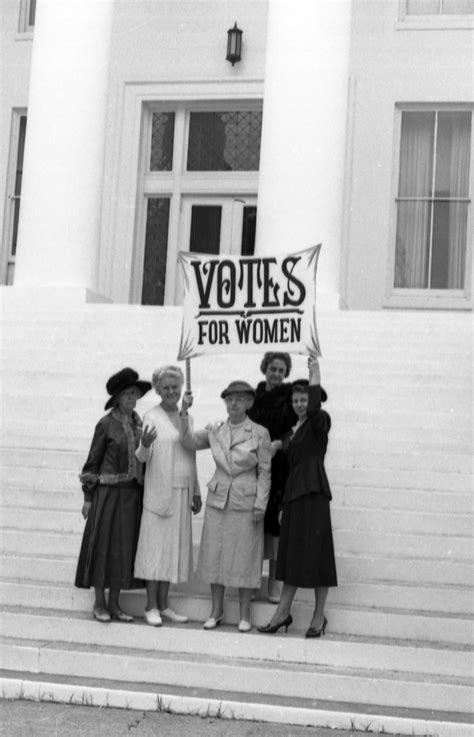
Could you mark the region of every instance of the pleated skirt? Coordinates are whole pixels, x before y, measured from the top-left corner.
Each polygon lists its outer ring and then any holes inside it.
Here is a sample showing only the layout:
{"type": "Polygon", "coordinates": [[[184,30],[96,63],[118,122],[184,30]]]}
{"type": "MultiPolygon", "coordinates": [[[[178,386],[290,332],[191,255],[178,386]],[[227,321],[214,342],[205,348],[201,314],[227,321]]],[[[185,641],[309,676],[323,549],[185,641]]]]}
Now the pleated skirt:
{"type": "Polygon", "coordinates": [[[142,506],[142,487],[133,482],[128,484],[118,485],[100,485],[94,495],[87,519],[81,546],[75,580],[76,587],[87,588],[94,586],[117,589],[132,589],[144,587],[144,582],[134,578],[134,564],[140,525],[142,506]]]}
{"type": "Polygon", "coordinates": [[[232,587],[245,588],[259,588],[261,583],[263,556],[263,520],[254,523],[252,512],[230,510],[226,507],[222,510],[207,506],[206,507],[196,574],[201,580],[209,584],[214,583],[232,587]]]}
{"type": "Polygon", "coordinates": [[[279,545],[276,569],[276,578],[294,586],[303,588],[332,587],[337,586],[337,578],[330,510],[330,502],[325,496],[312,494],[301,497],[283,505],[279,545]]]}
{"type": "Polygon", "coordinates": [[[143,509],[140,531],[135,564],[135,576],[140,579],[177,583],[186,582],[189,578],[193,568],[191,512],[187,488],[173,488],[172,501],[172,515],[164,517],[143,509]]]}

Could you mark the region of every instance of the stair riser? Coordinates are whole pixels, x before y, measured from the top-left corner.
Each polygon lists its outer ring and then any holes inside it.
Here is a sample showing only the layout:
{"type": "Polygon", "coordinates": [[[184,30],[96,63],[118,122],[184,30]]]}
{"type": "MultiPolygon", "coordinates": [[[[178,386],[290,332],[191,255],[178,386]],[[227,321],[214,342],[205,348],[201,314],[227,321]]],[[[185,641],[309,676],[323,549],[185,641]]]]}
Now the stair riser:
{"type": "MultiPolygon", "coordinates": [[[[454,559],[456,563],[472,561],[472,541],[468,538],[449,536],[441,539],[437,536],[396,534],[366,530],[363,533],[337,529],[334,532],[334,543],[338,556],[351,555],[369,555],[377,552],[377,556],[390,555],[397,557],[398,552],[413,559],[409,565],[417,565],[416,559],[429,557],[437,564],[448,558],[454,559]]],[[[60,551],[62,555],[72,556],[79,551],[82,531],[80,518],[76,529],[65,534],[55,531],[50,533],[32,530],[29,533],[19,529],[9,529],[4,531],[0,545],[0,552],[21,553],[26,550],[45,555],[53,555],[60,551]]],[[[401,561],[400,565],[408,565],[401,561]]]]}
{"type": "MultiPolygon", "coordinates": [[[[472,563],[465,561],[440,559],[435,562],[425,559],[413,560],[405,558],[386,557],[375,551],[367,556],[346,554],[336,548],[336,556],[339,579],[351,581],[395,581],[421,584],[426,583],[458,585],[472,585],[474,581],[474,568],[472,563]]],[[[19,531],[5,530],[0,541],[0,552],[21,555],[27,550],[31,555],[64,556],[76,559],[79,553],[81,540],[81,535],[51,535],[40,533],[30,534],[19,531]]]]}
{"type": "Polygon", "coordinates": [[[163,684],[164,673],[167,686],[193,687],[198,682],[201,688],[223,691],[240,691],[244,693],[339,701],[349,701],[377,705],[469,713],[472,701],[472,694],[470,688],[436,683],[415,683],[401,680],[360,678],[342,674],[292,672],[289,679],[287,671],[276,667],[271,669],[226,666],[209,663],[203,668],[202,663],[154,658],[134,657],[130,654],[125,655],[73,652],[58,650],[53,647],[30,648],[23,660],[16,650],[4,645],[1,650],[3,667],[7,669],[31,670],[31,665],[36,664],[36,672],[83,677],[163,684]]]}
{"type": "MultiPolygon", "coordinates": [[[[472,487],[472,478],[470,474],[457,472],[434,473],[429,470],[409,470],[401,468],[386,469],[382,466],[371,468],[363,467],[343,468],[335,456],[330,456],[326,465],[331,485],[343,487],[384,487],[388,489],[443,491],[447,493],[468,493],[472,487]]],[[[78,489],[78,476],[80,466],[67,472],[59,472],[53,469],[39,469],[34,475],[29,468],[14,468],[11,473],[2,472],[2,476],[10,486],[18,486],[31,490],[37,489],[47,491],[55,490],[66,491],[78,489]]],[[[198,455],[198,470],[203,486],[211,476],[214,467],[210,457],[207,452],[198,455]]],[[[83,458],[87,458],[88,444],[84,444],[83,458]]]]}
{"type": "MultiPolygon", "coordinates": [[[[255,634],[243,641],[240,634],[225,629],[225,653],[227,658],[244,658],[251,661],[266,660],[280,660],[289,663],[302,663],[321,667],[372,669],[413,673],[423,672],[443,677],[471,678],[473,663],[472,655],[461,650],[453,651],[425,648],[422,659],[420,649],[407,645],[392,646],[372,644],[369,649],[366,644],[354,642],[338,642],[327,636],[318,643],[316,648],[299,636],[279,635],[273,639],[255,634]]],[[[117,624],[99,628],[90,620],[60,620],[56,617],[24,614],[3,613],[0,617],[1,629],[4,637],[19,638],[26,632],[35,639],[54,643],[65,642],[106,647],[123,647],[125,636],[128,648],[213,657],[222,657],[222,628],[217,637],[191,627],[165,625],[158,629],[152,629],[141,620],[128,627],[117,624]]],[[[226,608],[226,623],[230,622],[231,608],[235,610],[237,605],[226,608]]]]}
{"type": "MultiPolygon", "coordinates": [[[[472,530],[471,518],[473,503],[473,494],[448,493],[427,491],[399,491],[395,497],[393,490],[381,489],[366,489],[332,486],[333,501],[330,508],[333,517],[338,509],[347,514],[354,511],[363,515],[364,510],[377,514],[390,515],[391,519],[397,519],[399,511],[407,515],[407,520],[418,515],[429,525],[430,518],[437,521],[439,517],[443,523],[440,529],[446,530],[445,520],[451,517],[455,522],[466,516],[472,530]],[[435,509],[437,514],[432,514],[435,509]]],[[[3,484],[0,490],[0,502],[2,506],[42,509],[54,509],[76,513],[82,502],[82,493],[76,488],[67,492],[31,489],[21,486],[16,487],[3,484]]],[[[206,487],[202,486],[202,494],[206,493],[206,487]]]]}
{"type": "MultiPolygon", "coordinates": [[[[437,535],[441,528],[445,534],[457,537],[468,537],[472,540],[472,525],[470,517],[466,515],[421,515],[414,512],[399,513],[391,512],[389,517],[384,511],[347,509],[341,508],[333,504],[331,510],[333,528],[365,533],[369,531],[409,534],[437,535]]],[[[20,507],[18,499],[16,506],[0,506],[0,512],[3,526],[17,529],[81,533],[83,529],[83,522],[80,510],[82,501],[76,494],[75,509],[62,511],[58,508],[44,509],[38,508],[20,507]]],[[[193,530],[199,531],[202,526],[202,516],[193,519],[193,530]]]]}
{"type": "MultiPolygon", "coordinates": [[[[469,587],[453,589],[440,586],[412,586],[401,583],[375,583],[346,581],[339,575],[339,586],[330,591],[330,601],[334,606],[393,608],[402,614],[405,610],[434,611],[447,614],[452,613],[468,616],[474,616],[474,598],[469,587]]],[[[43,585],[49,583],[57,585],[62,584],[72,586],[74,581],[77,562],[75,558],[55,559],[30,558],[18,556],[4,556],[0,561],[0,571],[5,584],[19,579],[25,581],[25,586],[29,587],[31,581],[40,581],[43,585]]],[[[189,583],[172,586],[171,591],[178,595],[208,597],[209,587],[195,579],[189,583]]],[[[295,599],[312,605],[313,597],[312,591],[299,589],[295,599]]],[[[257,600],[266,601],[266,581],[264,577],[261,590],[257,595],[257,600]]],[[[15,583],[16,589],[21,584],[15,583]]],[[[134,594],[123,594],[128,597],[134,594]]]]}
{"type": "MultiPolygon", "coordinates": [[[[441,642],[462,645],[469,641],[472,629],[471,620],[459,618],[455,620],[449,619],[449,615],[424,617],[411,612],[392,611],[348,610],[335,607],[330,603],[326,611],[330,626],[331,635],[391,638],[407,641],[441,642]]],[[[39,586],[18,585],[14,583],[4,582],[0,585],[1,605],[28,607],[76,612],[90,612],[93,604],[93,592],[69,588],[59,588],[52,586],[49,590],[39,586]]],[[[205,621],[209,614],[210,598],[203,598],[180,596],[178,610],[186,613],[194,621],[205,621]]],[[[303,632],[308,628],[312,615],[314,605],[302,601],[294,602],[292,613],[294,621],[292,630],[303,632]]],[[[142,617],[145,603],[144,591],[132,593],[122,594],[122,603],[133,615],[142,617]]],[[[252,606],[252,621],[258,626],[265,624],[271,617],[275,607],[265,602],[253,601],[252,606]]],[[[226,621],[237,625],[239,620],[239,611],[236,603],[229,599],[226,604],[226,621]]]]}

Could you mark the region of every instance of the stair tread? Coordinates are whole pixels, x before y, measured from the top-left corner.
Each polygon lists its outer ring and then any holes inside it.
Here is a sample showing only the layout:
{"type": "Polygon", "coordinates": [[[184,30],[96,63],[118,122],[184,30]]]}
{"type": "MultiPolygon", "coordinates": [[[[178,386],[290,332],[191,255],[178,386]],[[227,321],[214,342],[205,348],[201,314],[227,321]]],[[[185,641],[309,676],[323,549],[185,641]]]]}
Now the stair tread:
{"type": "MultiPolygon", "coordinates": [[[[165,683],[155,684],[151,692],[149,683],[133,681],[116,681],[108,679],[87,678],[79,676],[70,677],[46,673],[28,673],[26,677],[23,671],[0,669],[0,678],[44,684],[46,691],[48,685],[69,685],[86,688],[94,688],[133,693],[158,693],[162,696],[187,696],[193,698],[212,699],[233,703],[259,704],[264,703],[270,705],[313,710],[378,716],[382,712],[384,716],[391,717],[455,723],[462,725],[474,723],[471,715],[457,712],[438,711],[374,705],[357,702],[328,701],[284,696],[263,695],[233,691],[218,691],[206,688],[178,686],[171,686],[165,683]]],[[[166,699],[162,707],[166,710],[166,699]]]]}
{"type": "MultiPolygon", "coordinates": [[[[315,663],[300,663],[270,659],[253,659],[242,657],[209,654],[205,652],[194,653],[110,645],[102,645],[55,640],[51,641],[31,638],[11,638],[0,635],[0,643],[18,647],[46,650],[71,651],[79,653],[86,653],[118,655],[133,659],[144,658],[170,660],[184,663],[189,662],[219,665],[223,667],[237,666],[242,668],[268,670],[280,669],[286,673],[297,672],[315,673],[315,663]]],[[[449,685],[468,688],[474,686],[474,678],[399,671],[371,668],[367,669],[344,666],[336,667],[318,664],[318,674],[335,675],[343,674],[354,677],[378,680],[401,681],[414,683],[424,683],[428,680],[432,683],[449,685]]],[[[229,632],[225,630],[227,626],[223,625],[211,636],[220,638],[224,651],[226,638],[234,635],[235,627],[229,632]]],[[[250,632],[245,634],[248,639],[263,636],[258,633],[250,632]]],[[[126,626],[135,627],[148,626],[136,622],[126,626]]],[[[173,637],[178,638],[177,629],[173,629],[173,637]]],[[[298,637],[289,633],[285,637],[298,637]]],[[[200,625],[194,628],[202,631],[200,625]]],[[[124,627],[118,623],[116,627],[124,627]]]]}

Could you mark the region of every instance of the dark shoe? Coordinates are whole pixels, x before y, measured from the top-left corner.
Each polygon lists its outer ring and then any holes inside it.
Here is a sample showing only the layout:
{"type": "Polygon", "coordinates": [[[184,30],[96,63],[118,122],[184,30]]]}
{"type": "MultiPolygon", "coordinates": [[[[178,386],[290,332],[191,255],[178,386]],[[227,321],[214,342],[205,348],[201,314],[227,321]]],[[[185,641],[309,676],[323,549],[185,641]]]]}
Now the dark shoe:
{"type": "Polygon", "coordinates": [[[257,630],[262,633],[275,634],[281,627],[285,627],[285,631],[287,632],[289,626],[292,624],[293,620],[291,614],[279,623],[273,625],[270,623],[261,627],[258,627],[257,630]]]}
{"type": "Polygon", "coordinates": [[[94,607],[92,611],[93,616],[96,621],[103,623],[109,623],[111,620],[111,616],[109,612],[104,608],[98,607],[94,607]]]}
{"type": "Polygon", "coordinates": [[[312,638],[318,638],[325,634],[325,630],[328,623],[326,617],[324,617],[322,629],[316,630],[315,628],[311,627],[307,630],[305,634],[305,638],[309,639],[312,638]]]}
{"type": "Polygon", "coordinates": [[[111,615],[112,620],[116,620],[120,622],[126,622],[128,623],[133,621],[133,616],[127,614],[120,609],[120,606],[113,609],[109,609],[110,617],[111,615]]]}

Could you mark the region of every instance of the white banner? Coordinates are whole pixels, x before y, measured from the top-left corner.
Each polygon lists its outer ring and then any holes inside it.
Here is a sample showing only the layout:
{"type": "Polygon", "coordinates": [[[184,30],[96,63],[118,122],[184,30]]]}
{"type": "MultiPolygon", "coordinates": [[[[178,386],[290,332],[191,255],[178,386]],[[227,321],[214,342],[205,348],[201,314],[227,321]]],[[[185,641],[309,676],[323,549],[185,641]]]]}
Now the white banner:
{"type": "Polygon", "coordinates": [[[321,355],[316,326],[316,271],[321,244],[296,253],[271,256],[219,256],[180,252],[178,258],[182,271],[184,286],[183,321],[178,361],[204,354],[254,352],[270,348],[281,351],[321,355]]]}

